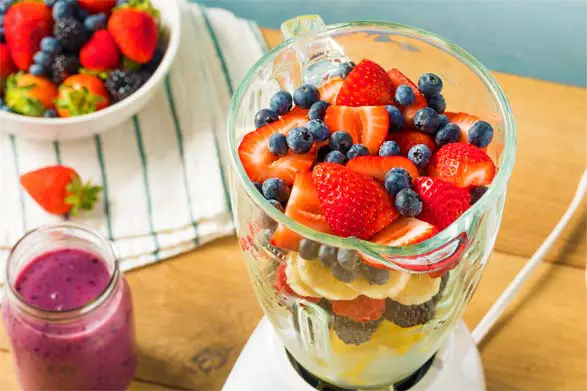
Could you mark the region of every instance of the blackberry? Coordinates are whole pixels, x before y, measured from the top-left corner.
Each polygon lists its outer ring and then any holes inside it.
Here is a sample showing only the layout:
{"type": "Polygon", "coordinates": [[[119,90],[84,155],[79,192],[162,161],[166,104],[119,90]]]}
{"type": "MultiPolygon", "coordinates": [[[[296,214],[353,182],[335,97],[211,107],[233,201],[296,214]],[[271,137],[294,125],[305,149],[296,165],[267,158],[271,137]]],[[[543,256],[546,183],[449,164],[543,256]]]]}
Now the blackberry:
{"type": "Polygon", "coordinates": [[[351,319],[336,315],[332,317],[332,326],[334,331],[340,340],[345,344],[360,345],[370,340],[373,334],[381,323],[382,319],[365,322],[357,322],[351,319]]]}
{"type": "Polygon", "coordinates": [[[54,27],[54,37],[60,42],[63,49],[69,52],[78,52],[89,38],[88,33],[83,23],[72,17],[56,20],[54,27]]]}
{"type": "Polygon", "coordinates": [[[56,56],[51,67],[52,74],[52,78],[55,83],[59,85],[67,78],[72,75],[77,74],[81,65],[78,56],[74,54],[62,54],[57,56],[56,56]]]}
{"type": "Polygon", "coordinates": [[[115,70],[110,73],[110,75],[104,84],[115,101],[120,101],[125,99],[138,90],[144,83],[144,78],[140,73],[129,71],[115,70]]]}

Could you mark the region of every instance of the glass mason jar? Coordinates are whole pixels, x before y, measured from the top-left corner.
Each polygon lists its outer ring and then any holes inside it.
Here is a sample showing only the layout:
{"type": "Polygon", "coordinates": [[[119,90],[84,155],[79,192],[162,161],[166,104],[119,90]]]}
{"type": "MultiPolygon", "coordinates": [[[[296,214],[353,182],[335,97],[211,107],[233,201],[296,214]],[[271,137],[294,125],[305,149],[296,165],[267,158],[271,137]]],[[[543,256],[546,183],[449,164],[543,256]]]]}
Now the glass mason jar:
{"type": "MultiPolygon", "coordinates": [[[[495,242],[503,210],[507,185],[515,159],[516,142],[515,125],[509,104],[500,86],[485,67],[460,47],[436,35],[413,27],[381,22],[356,22],[325,26],[319,17],[307,16],[290,20],[282,25],[285,41],[262,58],[250,69],[233,97],[227,128],[232,167],[231,176],[231,196],[238,236],[258,300],[285,347],[300,364],[316,376],[336,386],[365,389],[381,387],[401,380],[421,366],[437,351],[460,318],[479,282],[495,242]],[[242,136],[255,129],[253,116],[261,108],[268,107],[271,96],[282,88],[291,92],[304,83],[322,84],[324,76],[342,62],[351,60],[357,63],[365,57],[387,69],[398,68],[414,81],[422,73],[435,72],[444,80],[443,94],[451,111],[471,113],[491,123],[496,132],[488,152],[498,167],[498,172],[486,194],[453,223],[435,236],[421,243],[403,247],[385,246],[351,237],[346,238],[320,233],[291,219],[267,202],[249,179],[237,153],[242,136]],[[272,246],[269,239],[278,225],[318,244],[336,249],[352,249],[358,251],[363,259],[389,270],[392,282],[383,319],[376,322],[347,324],[332,312],[330,302],[334,299],[352,299],[358,296],[357,285],[350,285],[328,276],[318,260],[305,262],[297,253],[272,246]],[[281,278],[298,285],[297,295],[280,292],[274,288],[281,278]],[[305,298],[298,294],[306,288],[305,298]]],[[[378,292],[375,297],[385,297],[378,292]]]]}
{"type": "Polygon", "coordinates": [[[62,223],[37,229],[28,233],[14,246],[7,261],[5,292],[5,300],[2,308],[4,324],[11,343],[14,359],[21,387],[26,390],[125,390],[131,382],[137,364],[132,306],[130,289],[119,267],[114,248],[108,240],[92,230],[68,223],[62,223]],[[49,302],[53,299],[68,302],[62,311],[59,306],[50,308],[42,300],[49,302]],[[39,257],[50,257],[47,264],[36,263],[39,257]],[[25,279],[34,280],[34,286],[25,289],[25,279]],[[71,308],[72,300],[84,303],[71,308]],[[82,258],[88,262],[80,266],[77,262],[82,258]],[[32,295],[31,289],[38,289],[39,295],[32,295]],[[79,271],[81,267],[86,267],[84,272],[79,271]]]}

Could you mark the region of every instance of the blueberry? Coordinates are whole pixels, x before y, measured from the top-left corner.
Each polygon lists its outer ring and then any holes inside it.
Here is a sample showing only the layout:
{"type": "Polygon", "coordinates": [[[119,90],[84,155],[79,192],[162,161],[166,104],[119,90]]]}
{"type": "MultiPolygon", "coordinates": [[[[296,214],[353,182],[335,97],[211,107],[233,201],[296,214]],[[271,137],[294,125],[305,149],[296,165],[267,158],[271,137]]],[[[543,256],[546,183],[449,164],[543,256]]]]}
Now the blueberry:
{"type": "Polygon", "coordinates": [[[397,156],[401,155],[400,147],[399,146],[397,142],[393,141],[385,141],[381,146],[379,150],[379,156],[397,156]]]}
{"type": "Polygon", "coordinates": [[[356,65],[352,62],[347,62],[340,64],[340,65],[337,70],[333,73],[333,76],[338,76],[342,78],[342,79],[346,79],[346,78],[351,71],[352,71],[355,66],[356,65]]]}
{"type": "Polygon", "coordinates": [[[439,123],[439,129],[443,127],[447,124],[449,123],[449,118],[444,114],[440,114],[439,117],[440,122],[439,123]]]}
{"type": "Polygon", "coordinates": [[[402,168],[393,168],[386,173],[384,183],[386,189],[394,198],[401,190],[412,187],[412,178],[406,170],[402,168]]]}
{"type": "Polygon", "coordinates": [[[469,143],[481,148],[487,147],[491,142],[493,138],[494,134],[494,130],[490,124],[484,121],[478,121],[469,129],[468,136],[469,143]]]}
{"type": "Polygon", "coordinates": [[[408,106],[414,103],[415,99],[414,93],[411,87],[407,85],[399,85],[396,90],[394,99],[397,104],[404,106],[408,106]]]}
{"type": "Polygon", "coordinates": [[[395,199],[395,205],[398,211],[402,216],[411,217],[416,217],[421,213],[423,205],[421,200],[418,194],[414,190],[410,189],[402,189],[397,195],[395,199]]]}
{"type": "Polygon", "coordinates": [[[275,133],[270,136],[268,143],[268,147],[269,151],[275,155],[279,156],[283,156],[287,155],[288,149],[286,138],[286,136],[280,133],[275,133]]]}
{"type": "Polygon", "coordinates": [[[149,62],[142,67],[142,71],[143,70],[150,73],[155,73],[155,72],[161,63],[165,55],[165,54],[164,50],[158,47],[157,47],[154,52],[153,56],[149,62]]]}
{"type": "Polygon", "coordinates": [[[389,270],[372,267],[364,264],[361,268],[362,273],[368,281],[369,283],[377,285],[384,285],[389,281],[390,277],[390,272],[389,270]]]}
{"type": "Polygon", "coordinates": [[[324,162],[334,163],[344,165],[346,162],[346,156],[341,152],[337,150],[333,150],[335,151],[331,151],[324,157],[324,162]]]}
{"type": "Polygon", "coordinates": [[[48,109],[50,110],[46,110],[43,116],[46,118],[56,118],[57,116],[57,112],[53,109],[48,109]]]}
{"type": "Polygon", "coordinates": [[[441,78],[439,76],[432,73],[428,73],[421,76],[418,81],[418,87],[421,92],[427,97],[437,95],[441,92],[443,85],[441,78]]]}
{"type": "Polygon", "coordinates": [[[391,105],[387,105],[385,108],[389,115],[390,129],[388,130],[393,131],[398,131],[402,129],[404,125],[404,119],[403,115],[399,109],[395,106],[391,105]]]}
{"type": "Polygon", "coordinates": [[[317,152],[317,161],[319,162],[323,162],[325,159],[327,155],[331,150],[330,150],[329,146],[325,145],[324,145],[320,147],[317,152]]]}
{"type": "Polygon", "coordinates": [[[1,105],[3,106],[0,106],[0,111],[7,112],[12,112],[12,110],[9,106],[5,105],[1,105]]]}
{"type": "Polygon", "coordinates": [[[487,191],[489,189],[485,186],[476,186],[478,187],[473,187],[470,191],[471,199],[470,203],[471,205],[475,204],[487,191]]]}
{"type": "Polygon", "coordinates": [[[0,0],[0,13],[5,14],[12,5],[13,1],[14,0],[4,0],[2,1],[0,0]]]}
{"type": "Polygon", "coordinates": [[[288,132],[286,139],[288,147],[295,153],[301,154],[309,152],[312,147],[314,141],[314,137],[307,128],[303,127],[296,127],[288,132]]]}
{"type": "Polygon", "coordinates": [[[349,283],[356,279],[360,272],[359,268],[352,270],[348,270],[344,268],[339,264],[335,263],[336,264],[332,265],[331,271],[334,277],[338,280],[344,282],[349,283]]]}
{"type": "Polygon", "coordinates": [[[319,250],[318,255],[320,260],[325,267],[330,267],[335,264],[336,264],[337,260],[337,256],[338,250],[336,247],[333,247],[322,245],[319,250]]]}
{"type": "Polygon", "coordinates": [[[51,54],[56,55],[60,54],[62,49],[61,45],[59,41],[53,37],[46,37],[42,39],[40,44],[41,50],[47,53],[51,54]]]}
{"type": "Polygon", "coordinates": [[[290,93],[284,90],[281,90],[272,96],[270,100],[270,109],[280,115],[283,115],[287,113],[292,109],[293,105],[293,99],[290,93]]]}
{"type": "Polygon", "coordinates": [[[259,128],[269,123],[277,121],[279,118],[277,114],[273,111],[269,109],[262,109],[255,114],[254,122],[256,127],[259,128]]]}
{"type": "Polygon", "coordinates": [[[350,160],[354,159],[355,157],[362,156],[367,156],[369,155],[369,151],[367,147],[365,145],[361,144],[354,144],[347,150],[346,155],[347,159],[350,160]]]}
{"type": "Polygon", "coordinates": [[[45,0],[44,3],[49,7],[53,7],[57,1],[58,0],[45,0]]]}
{"type": "Polygon", "coordinates": [[[434,134],[438,129],[439,124],[440,120],[438,113],[431,108],[426,107],[417,111],[414,118],[414,124],[417,129],[425,133],[434,134]]]}
{"type": "Polygon", "coordinates": [[[88,31],[93,32],[97,31],[106,27],[107,20],[107,16],[103,13],[98,13],[100,14],[91,15],[84,19],[84,25],[88,31]]]}
{"type": "Polygon", "coordinates": [[[293,99],[295,104],[300,107],[305,109],[309,109],[312,105],[320,99],[319,92],[315,85],[307,84],[300,87],[294,92],[293,99]]]}
{"type": "Polygon", "coordinates": [[[308,239],[305,238],[300,241],[298,253],[303,259],[312,260],[319,256],[318,255],[321,245],[318,243],[308,239]]]}
{"type": "Polygon", "coordinates": [[[253,181],[253,184],[258,191],[262,194],[262,186],[259,182],[253,181]]]}
{"type": "Polygon", "coordinates": [[[84,21],[91,15],[90,12],[83,8],[79,7],[77,7],[76,12],[75,11],[77,19],[81,21],[84,21]]]}
{"type": "Polygon", "coordinates": [[[128,3],[128,0],[117,0],[117,6],[119,6],[124,5],[128,3]]]}
{"type": "Polygon", "coordinates": [[[40,65],[45,68],[49,68],[52,64],[53,60],[52,56],[48,53],[43,51],[39,51],[34,55],[33,59],[36,64],[40,65]]]}
{"type": "Polygon", "coordinates": [[[347,270],[354,270],[358,268],[361,264],[360,258],[356,250],[350,249],[339,249],[337,256],[337,261],[340,266],[347,270]]]}
{"type": "Polygon", "coordinates": [[[29,69],[29,73],[35,76],[42,76],[46,75],[47,71],[44,67],[38,64],[32,64],[29,69]]]}
{"type": "Polygon", "coordinates": [[[308,112],[308,118],[311,120],[320,119],[318,120],[323,120],[325,115],[326,111],[330,104],[329,103],[325,101],[320,100],[316,102],[315,102],[310,108],[308,112]]]}
{"type": "Polygon", "coordinates": [[[282,179],[278,178],[269,178],[263,182],[262,189],[263,194],[265,198],[269,200],[273,199],[282,202],[286,202],[289,197],[289,193],[290,191],[288,186],[282,179]]]}
{"type": "Polygon", "coordinates": [[[343,153],[347,151],[353,143],[351,135],[345,131],[340,130],[331,134],[329,142],[329,147],[333,150],[337,150],[343,152],[343,153]]]}
{"type": "Polygon", "coordinates": [[[460,138],[461,132],[460,128],[455,124],[449,123],[439,129],[435,136],[435,143],[440,146],[445,144],[457,142],[460,138]]]}
{"type": "Polygon", "coordinates": [[[284,212],[284,209],[282,203],[277,200],[273,199],[270,199],[268,200],[270,204],[281,212],[284,212]]]}
{"type": "Polygon", "coordinates": [[[429,162],[431,158],[432,153],[428,146],[424,144],[417,144],[410,149],[408,153],[408,158],[420,169],[424,168],[429,162]]]}
{"type": "Polygon", "coordinates": [[[326,140],[330,137],[330,133],[328,128],[323,120],[315,119],[310,121],[306,125],[307,128],[313,136],[315,141],[321,142],[326,140]]]}
{"type": "Polygon", "coordinates": [[[443,96],[444,95],[438,94],[440,95],[435,95],[427,98],[427,105],[434,110],[439,114],[443,114],[446,109],[446,102],[443,96]]]}
{"type": "Polygon", "coordinates": [[[54,20],[64,19],[66,18],[70,18],[74,16],[75,9],[71,2],[60,0],[54,4],[52,14],[54,20]]]}

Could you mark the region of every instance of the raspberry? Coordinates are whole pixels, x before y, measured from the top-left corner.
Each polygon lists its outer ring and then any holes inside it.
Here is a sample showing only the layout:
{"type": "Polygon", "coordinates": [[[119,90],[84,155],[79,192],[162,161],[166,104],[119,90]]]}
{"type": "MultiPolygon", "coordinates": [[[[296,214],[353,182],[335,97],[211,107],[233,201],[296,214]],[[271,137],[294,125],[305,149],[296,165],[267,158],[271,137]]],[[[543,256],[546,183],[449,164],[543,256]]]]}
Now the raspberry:
{"type": "Polygon", "coordinates": [[[52,65],[52,79],[56,84],[60,84],[71,75],[77,74],[81,65],[78,56],[74,54],[63,54],[56,56],[54,61],[52,65]]]}
{"type": "Polygon", "coordinates": [[[364,323],[367,322],[380,319],[385,310],[385,299],[373,299],[362,295],[352,300],[335,300],[331,301],[332,306],[332,310],[335,315],[347,317],[355,321],[364,323]]]}
{"type": "Polygon", "coordinates": [[[364,322],[356,322],[351,319],[340,316],[333,316],[332,323],[332,328],[340,340],[345,344],[360,345],[370,340],[372,335],[377,329],[381,322],[381,319],[364,322]]]}
{"type": "Polygon", "coordinates": [[[65,51],[72,52],[78,52],[88,39],[89,37],[88,32],[82,23],[74,18],[64,18],[56,21],[54,27],[54,37],[58,40],[65,51]]]}
{"type": "Polygon", "coordinates": [[[121,101],[134,93],[145,83],[148,78],[144,74],[137,72],[114,70],[110,74],[105,83],[106,87],[113,98],[117,101],[121,101]]]}

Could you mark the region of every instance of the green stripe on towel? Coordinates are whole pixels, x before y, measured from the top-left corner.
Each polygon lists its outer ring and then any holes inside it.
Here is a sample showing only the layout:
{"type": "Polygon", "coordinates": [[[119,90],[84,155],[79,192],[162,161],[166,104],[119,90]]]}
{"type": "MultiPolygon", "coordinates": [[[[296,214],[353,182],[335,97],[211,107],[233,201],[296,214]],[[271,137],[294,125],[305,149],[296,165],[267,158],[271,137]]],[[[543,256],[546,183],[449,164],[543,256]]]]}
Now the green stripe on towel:
{"type": "Polygon", "coordinates": [[[58,165],[62,165],[62,160],[61,156],[60,145],[59,141],[54,141],[53,144],[54,149],[56,157],[56,161],[58,165]]]}
{"type": "Polygon", "coordinates": [[[226,60],[220,46],[219,41],[215,33],[208,16],[206,7],[199,7],[202,13],[203,18],[212,41],[221,64],[222,69],[231,98],[234,93],[234,88],[230,74],[228,68],[226,60]]]}
{"type": "Polygon", "coordinates": [[[101,176],[102,185],[103,189],[104,209],[104,214],[106,219],[106,223],[108,234],[109,239],[113,242],[114,238],[112,227],[110,209],[109,194],[109,190],[105,167],[101,136],[97,135],[95,138],[96,149],[101,176]]]}

